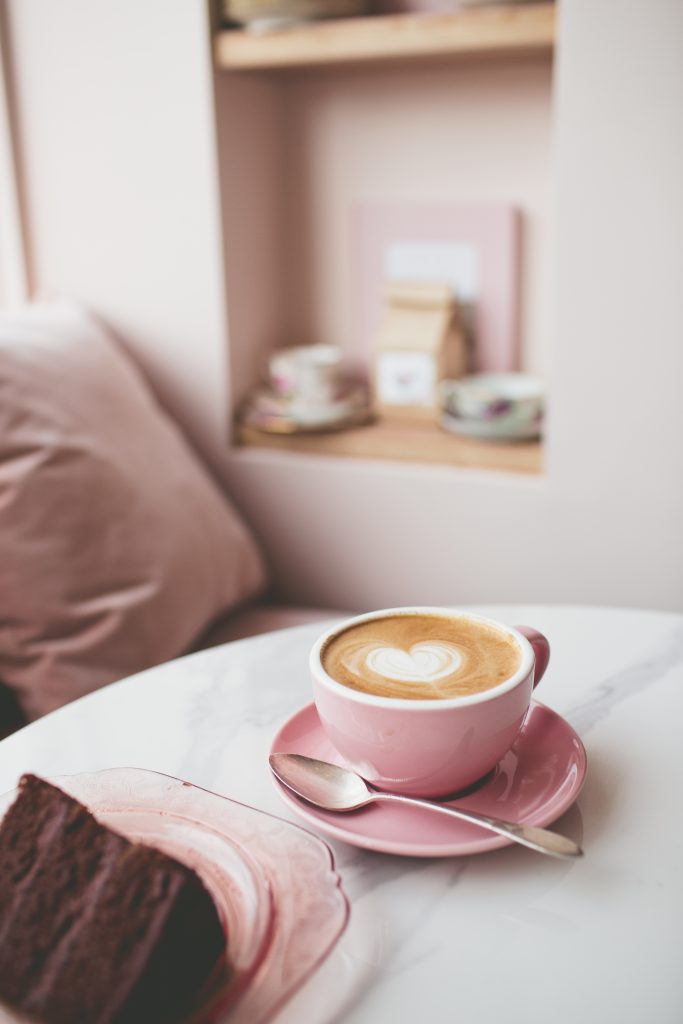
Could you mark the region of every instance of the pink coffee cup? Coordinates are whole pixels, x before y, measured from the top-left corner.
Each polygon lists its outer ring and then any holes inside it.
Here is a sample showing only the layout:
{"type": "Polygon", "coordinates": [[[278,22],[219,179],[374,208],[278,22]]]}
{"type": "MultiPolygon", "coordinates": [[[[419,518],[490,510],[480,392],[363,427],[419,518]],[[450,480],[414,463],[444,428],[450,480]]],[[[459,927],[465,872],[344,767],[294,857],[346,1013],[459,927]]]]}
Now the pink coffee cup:
{"type": "Polygon", "coordinates": [[[324,732],[349,766],[377,788],[409,795],[429,797],[444,796],[470,786],[493,769],[511,747],[519,733],[530,705],[532,692],[546,670],[550,651],[546,637],[528,626],[513,627],[467,612],[444,608],[406,607],[378,611],[347,620],[322,635],[311,650],[310,661],[315,703],[324,732]],[[402,615],[434,615],[483,623],[507,633],[520,650],[520,662],[514,674],[492,688],[466,696],[443,699],[407,699],[374,695],[350,688],[333,679],[324,668],[320,655],[335,636],[355,625],[377,619],[402,615]]]}

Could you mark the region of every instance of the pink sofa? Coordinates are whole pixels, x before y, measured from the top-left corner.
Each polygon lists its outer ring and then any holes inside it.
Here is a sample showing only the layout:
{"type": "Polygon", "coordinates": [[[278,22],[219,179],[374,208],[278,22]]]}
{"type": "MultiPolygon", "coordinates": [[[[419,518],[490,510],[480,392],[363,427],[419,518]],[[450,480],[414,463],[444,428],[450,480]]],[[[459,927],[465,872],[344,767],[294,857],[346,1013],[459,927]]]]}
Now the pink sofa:
{"type": "Polygon", "coordinates": [[[197,650],[281,629],[347,617],[351,613],[334,610],[294,606],[263,602],[255,602],[215,623],[202,637],[194,649],[197,650]]]}

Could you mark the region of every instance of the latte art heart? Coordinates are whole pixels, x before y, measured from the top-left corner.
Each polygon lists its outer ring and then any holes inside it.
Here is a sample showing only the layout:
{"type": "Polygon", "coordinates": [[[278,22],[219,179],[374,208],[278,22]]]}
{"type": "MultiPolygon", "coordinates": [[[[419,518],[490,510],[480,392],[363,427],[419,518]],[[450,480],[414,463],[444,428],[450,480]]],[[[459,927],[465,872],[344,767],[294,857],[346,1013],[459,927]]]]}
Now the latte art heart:
{"type": "Polygon", "coordinates": [[[332,637],[321,652],[322,667],[335,682],[360,692],[382,698],[427,701],[445,700],[479,693],[496,686],[513,675],[521,663],[521,650],[515,639],[502,628],[464,615],[402,614],[370,618],[352,624],[332,637]]]}
{"type": "Polygon", "coordinates": [[[416,643],[407,650],[394,647],[378,647],[369,652],[366,659],[367,667],[373,672],[382,677],[399,681],[406,681],[432,683],[454,673],[461,663],[461,656],[456,646],[443,642],[416,643]]]}

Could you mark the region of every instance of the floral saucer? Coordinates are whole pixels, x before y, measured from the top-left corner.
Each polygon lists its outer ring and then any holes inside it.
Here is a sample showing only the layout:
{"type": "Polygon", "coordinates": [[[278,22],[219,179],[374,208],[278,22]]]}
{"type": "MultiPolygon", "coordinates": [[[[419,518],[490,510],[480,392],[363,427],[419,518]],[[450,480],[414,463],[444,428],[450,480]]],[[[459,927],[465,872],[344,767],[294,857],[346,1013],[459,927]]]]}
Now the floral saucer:
{"type": "Polygon", "coordinates": [[[351,428],[367,424],[372,418],[367,384],[353,379],[341,381],[338,394],[328,402],[307,402],[300,398],[290,398],[278,395],[265,386],[249,397],[240,410],[238,417],[240,425],[271,434],[292,434],[325,432],[351,428]]]}
{"type": "MultiPolygon", "coordinates": [[[[584,782],[587,760],[584,746],[572,727],[557,713],[539,703],[533,703],[517,740],[492,772],[453,803],[476,812],[513,822],[545,826],[556,820],[576,799],[584,782]]],[[[325,812],[300,799],[273,777],[274,783],[285,803],[307,822],[328,836],[365,849],[400,855],[423,857],[457,856],[489,851],[508,845],[513,841],[469,823],[398,803],[380,802],[353,812],[325,812]]],[[[343,760],[323,732],[315,706],[311,702],[287,720],[274,737],[270,752],[297,753],[343,765],[343,760]]]]}

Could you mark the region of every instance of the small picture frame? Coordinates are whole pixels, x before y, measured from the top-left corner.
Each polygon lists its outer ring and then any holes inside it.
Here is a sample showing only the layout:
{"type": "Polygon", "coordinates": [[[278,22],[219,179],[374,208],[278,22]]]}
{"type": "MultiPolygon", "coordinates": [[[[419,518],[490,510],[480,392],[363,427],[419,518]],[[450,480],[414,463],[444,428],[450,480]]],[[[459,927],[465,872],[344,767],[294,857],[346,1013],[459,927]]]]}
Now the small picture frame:
{"type": "Polygon", "coordinates": [[[353,309],[359,349],[370,364],[373,358],[373,346],[382,318],[386,285],[397,282],[451,283],[460,309],[468,348],[467,372],[505,372],[519,369],[519,283],[521,220],[518,209],[508,204],[393,204],[365,204],[354,210],[352,227],[353,285],[353,309]]]}

